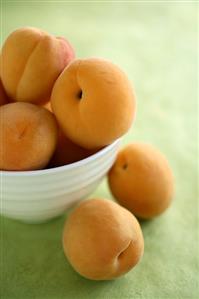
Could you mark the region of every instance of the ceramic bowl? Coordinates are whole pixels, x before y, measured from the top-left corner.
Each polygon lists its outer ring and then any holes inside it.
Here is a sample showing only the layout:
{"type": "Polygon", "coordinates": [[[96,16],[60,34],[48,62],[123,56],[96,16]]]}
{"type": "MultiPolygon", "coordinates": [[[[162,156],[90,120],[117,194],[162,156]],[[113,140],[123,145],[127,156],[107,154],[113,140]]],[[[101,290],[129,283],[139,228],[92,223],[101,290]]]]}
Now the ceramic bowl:
{"type": "Polygon", "coordinates": [[[23,171],[19,172],[9,171],[1,171],[1,214],[8,217],[31,223],[43,222],[49,220],[62,214],[72,205],[85,198],[92,193],[111,167],[115,159],[121,141],[117,140],[115,142],[107,146],[96,153],[83,160],[67,165],[50,169],[31,171],[23,171]]]}

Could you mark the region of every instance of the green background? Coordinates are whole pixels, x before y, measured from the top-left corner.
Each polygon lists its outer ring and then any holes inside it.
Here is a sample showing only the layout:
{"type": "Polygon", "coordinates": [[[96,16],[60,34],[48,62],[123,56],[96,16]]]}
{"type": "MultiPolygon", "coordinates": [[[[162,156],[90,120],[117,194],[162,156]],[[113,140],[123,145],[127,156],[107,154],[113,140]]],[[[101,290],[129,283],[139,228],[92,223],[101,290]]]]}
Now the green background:
{"type": "MultiPolygon", "coordinates": [[[[1,283],[0,290],[2,298],[72,299],[87,298],[97,299],[156,298],[180,299],[185,298],[198,298],[198,237],[197,168],[197,45],[197,4],[173,1],[157,2],[96,2],[20,1],[2,1],[1,42],[15,28],[28,25],[38,27],[57,35],[62,35],[68,38],[75,48],[77,57],[97,56],[107,58],[120,65],[126,72],[135,85],[138,101],[137,120],[122,142],[125,144],[131,141],[142,141],[152,143],[167,156],[175,175],[176,193],[173,204],[167,212],[154,220],[141,223],[145,240],[145,253],[141,262],[133,271],[117,280],[106,282],[97,282],[86,280],[75,273],[66,260],[62,251],[61,236],[66,215],[45,224],[37,225],[29,225],[1,217],[1,283]]],[[[111,198],[106,182],[105,180],[90,197],[97,196],[111,198]]]]}

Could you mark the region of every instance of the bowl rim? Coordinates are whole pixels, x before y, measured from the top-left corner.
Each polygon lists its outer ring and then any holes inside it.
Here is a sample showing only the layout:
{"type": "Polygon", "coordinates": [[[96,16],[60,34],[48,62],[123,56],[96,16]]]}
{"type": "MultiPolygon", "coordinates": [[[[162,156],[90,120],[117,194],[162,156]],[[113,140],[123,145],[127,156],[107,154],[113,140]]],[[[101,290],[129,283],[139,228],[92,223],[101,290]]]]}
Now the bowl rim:
{"type": "Polygon", "coordinates": [[[66,165],[56,167],[47,169],[36,170],[20,171],[10,171],[0,170],[0,178],[2,178],[2,176],[11,177],[15,176],[18,177],[23,176],[21,177],[28,176],[34,176],[38,175],[51,174],[73,169],[76,168],[83,166],[90,162],[91,162],[107,153],[110,150],[120,143],[121,138],[119,138],[112,143],[104,147],[95,153],[79,161],[74,162],[66,165]]]}

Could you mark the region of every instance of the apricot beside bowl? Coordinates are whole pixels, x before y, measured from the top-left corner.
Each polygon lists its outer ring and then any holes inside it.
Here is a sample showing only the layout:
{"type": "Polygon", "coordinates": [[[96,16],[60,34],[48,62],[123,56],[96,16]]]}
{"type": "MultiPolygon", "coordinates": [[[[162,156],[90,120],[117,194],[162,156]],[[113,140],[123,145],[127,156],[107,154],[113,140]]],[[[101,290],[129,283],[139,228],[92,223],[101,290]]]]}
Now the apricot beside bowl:
{"type": "Polygon", "coordinates": [[[91,194],[106,174],[113,164],[119,148],[120,141],[119,139],[94,154],[80,161],[67,165],[54,168],[42,170],[26,171],[17,172],[11,171],[1,171],[1,214],[7,217],[31,223],[45,222],[62,214],[71,206],[91,194]]]}

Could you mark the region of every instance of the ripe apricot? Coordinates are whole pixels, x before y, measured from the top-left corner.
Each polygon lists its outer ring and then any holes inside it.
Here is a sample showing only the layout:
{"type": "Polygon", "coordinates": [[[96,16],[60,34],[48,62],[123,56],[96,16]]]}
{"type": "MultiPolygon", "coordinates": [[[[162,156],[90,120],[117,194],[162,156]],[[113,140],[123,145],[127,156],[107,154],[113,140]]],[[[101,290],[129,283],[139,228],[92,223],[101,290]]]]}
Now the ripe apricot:
{"type": "Polygon", "coordinates": [[[20,171],[25,170],[31,170],[42,169],[47,165],[55,150],[57,141],[57,124],[54,115],[44,108],[28,103],[17,102],[4,105],[0,107],[0,130],[1,134],[0,155],[0,170],[16,170],[20,171]]]}
{"type": "Polygon", "coordinates": [[[160,152],[149,144],[139,143],[133,143],[128,145],[123,149],[119,153],[115,163],[110,171],[108,176],[110,189],[111,189],[112,193],[119,203],[131,211],[135,215],[141,218],[146,218],[146,219],[154,217],[164,212],[168,207],[170,205],[173,194],[174,184],[172,172],[166,159],[160,152]]]}
{"type": "Polygon", "coordinates": [[[95,153],[95,151],[93,150],[89,150],[81,147],[72,142],[70,139],[65,136],[61,130],[59,130],[57,146],[49,165],[49,167],[57,167],[76,162],[85,158],[95,153]]]}
{"type": "Polygon", "coordinates": [[[53,88],[51,99],[52,109],[64,133],[75,143],[87,149],[99,148],[109,144],[127,132],[131,125],[135,115],[135,97],[133,88],[125,73],[117,66],[109,61],[101,59],[90,58],[90,59],[75,60],[64,70],[57,80],[53,88]]]}
{"type": "Polygon", "coordinates": [[[53,36],[39,29],[31,27],[25,27],[16,30],[9,35],[2,47],[1,72],[2,81],[7,94],[14,101],[20,101],[36,103],[44,102],[49,100],[52,88],[55,81],[65,67],[74,57],[74,51],[68,41],[63,38],[53,36]]]}
{"type": "Polygon", "coordinates": [[[142,232],[139,224],[135,217],[127,210],[116,203],[105,199],[89,199],[80,203],[71,214],[65,225],[63,235],[63,245],[65,254],[74,269],[81,275],[87,278],[95,280],[108,280],[116,278],[130,271],[139,261],[143,255],[144,247],[144,242],[142,232]]]}

